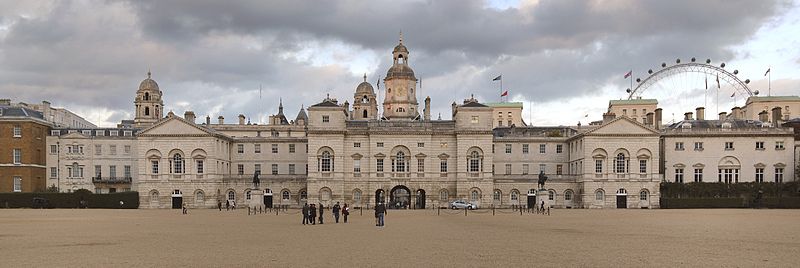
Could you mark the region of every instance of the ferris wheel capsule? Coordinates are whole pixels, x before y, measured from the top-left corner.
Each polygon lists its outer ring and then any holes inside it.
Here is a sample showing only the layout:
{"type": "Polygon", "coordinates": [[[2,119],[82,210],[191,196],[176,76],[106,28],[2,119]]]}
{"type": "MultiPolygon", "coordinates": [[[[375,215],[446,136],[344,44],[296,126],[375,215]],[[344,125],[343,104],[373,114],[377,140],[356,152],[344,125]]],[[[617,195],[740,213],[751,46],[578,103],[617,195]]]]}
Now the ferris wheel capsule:
{"type": "Polygon", "coordinates": [[[746,79],[744,82],[746,83],[744,84],[749,84],[750,83],[750,79],[746,79]]]}
{"type": "Polygon", "coordinates": [[[758,95],[759,93],[758,89],[757,91],[756,89],[753,93],[754,95],[758,95]]]}
{"type": "Polygon", "coordinates": [[[738,70],[734,70],[733,73],[733,74],[737,75],[735,74],[738,74],[738,70]]]}
{"type": "Polygon", "coordinates": [[[709,60],[708,58],[706,61],[707,64],[710,64],[711,62],[710,58],[709,60]]]}
{"type": "Polygon", "coordinates": [[[661,67],[662,65],[662,68],[666,67],[666,63],[662,63],[661,67]]]}
{"type": "Polygon", "coordinates": [[[727,65],[723,62],[724,63],[721,63],[720,67],[723,68],[727,65]]]}
{"type": "Polygon", "coordinates": [[[695,62],[696,60],[695,56],[694,58],[693,56],[691,59],[691,62],[695,62]]]}

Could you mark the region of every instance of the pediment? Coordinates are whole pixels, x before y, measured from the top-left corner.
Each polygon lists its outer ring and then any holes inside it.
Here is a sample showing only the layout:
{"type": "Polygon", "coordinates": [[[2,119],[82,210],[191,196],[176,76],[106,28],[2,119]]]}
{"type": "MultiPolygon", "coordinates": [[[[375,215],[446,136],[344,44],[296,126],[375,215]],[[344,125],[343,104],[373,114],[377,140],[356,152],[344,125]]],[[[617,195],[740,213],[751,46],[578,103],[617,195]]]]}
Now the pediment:
{"type": "Polygon", "coordinates": [[[142,135],[208,135],[212,134],[211,132],[203,129],[186,121],[182,120],[175,116],[171,116],[163,121],[156,124],[146,129],[139,134],[142,135]]]}
{"type": "Polygon", "coordinates": [[[618,117],[610,122],[586,133],[586,135],[596,134],[603,135],[608,135],[613,134],[620,135],[649,135],[658,134],[658,132],[635,121],[627,117],[618,117]]]}
{"type": "Polygon", "coordinates": [[[61,136],[61,139],[84,139],[88,138],[88,137],[79,132],[72,132],[74,133],[70,133],[61,136]]]}

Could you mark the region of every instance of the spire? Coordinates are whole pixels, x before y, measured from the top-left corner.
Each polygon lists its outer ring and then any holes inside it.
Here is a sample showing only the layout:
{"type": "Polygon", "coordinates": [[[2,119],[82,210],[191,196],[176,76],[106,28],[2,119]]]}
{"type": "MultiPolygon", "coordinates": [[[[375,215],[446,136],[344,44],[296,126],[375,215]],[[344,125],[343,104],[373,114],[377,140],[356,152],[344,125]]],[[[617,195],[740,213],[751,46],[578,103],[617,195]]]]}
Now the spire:
{"type": "Polygon", "coordinates": [[[402,30],[400,30],[399,35],[399,42],[401,45],[403,41],[403,37],[402,30]]]}
{"type": "Polygon", "coordinates": [[[363,77],[364,81],[365,83],[366,81],[366,79],[367,77],[365,72],[363,77]]]}
{"type": "Polygon", "coordinates": [[[279,105],[279,114],[283,114],[283,111],[282,98],[280,98],[279,105]]]}
{"type": "Polygon", "coordinates": [[[150,68],[148,68],[148,71],[147,74],[149,80],[151,77],[151,73],[150,68]]]}

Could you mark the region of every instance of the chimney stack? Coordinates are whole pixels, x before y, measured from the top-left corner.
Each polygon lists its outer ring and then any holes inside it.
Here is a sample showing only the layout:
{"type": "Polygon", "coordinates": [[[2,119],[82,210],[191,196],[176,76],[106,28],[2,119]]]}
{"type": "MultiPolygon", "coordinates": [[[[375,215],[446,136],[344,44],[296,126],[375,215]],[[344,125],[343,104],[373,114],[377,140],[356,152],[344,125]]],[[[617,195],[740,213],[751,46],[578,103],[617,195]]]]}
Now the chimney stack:
{"type": "Polygon", "coordinates": [[[732,110],[731,115],[734,120],[739,119],[743,119],[740,117],[741,113],[741,108],[737,106],[735,107],[733,107],[732,110]]]}
{"type": "Polygon", "coordinates": [[[687,112],[683,115],[685,115],[684,120],[693,120],[693,113],[691,112],[687,112]]]}
{"type": "Polygon", "coordinates": [[[195,123],[195,115],[193,111],[185,111],[184,115],[184,119],[192,123],[195,123]]]}
{"type": "Polygon", "coordinates": [[[244,125],[245,123],[245,116],[242,114],[241,113],[238,117],[239,121],[239,125],[244,125]]]}
{"type": "Polygon", "coordinates": [[[655,120],[654,125],[656,129],[660,129],[662,124],[662,110],[661,108],[657,108],[655,111],[655,120]]]}
{"type": "Polygon", "coordinates": [[[783,116],[782,115],[782,111],[781,107],[777,106],[773,108],[772,109],[772,122],[775,127],[780,127],[780,124],[781,126],[783,116]]]}
{"type": "Polygon", "coordinates": [[[431,120],[430,113],[430,102],[431,100],[429,96],[425,99],[424,117],[425,122],[426,121],[430,121],[431,120]]]}
{"type": "Polygon", "coordinates": [[[766,110],[762,110],[758,115],[759,115],[759,121],[766,123],[769,122],[768,113],[766,110]]]}
{"type": "Polygon", "coordinates": [[[721,120],[726,120],[727,116],[727,112],[721,112],[720,111],[718,120],[723,121],[721,120]]]}
{"type": "Polygon", "coordinates": [[[224,123],[224,117],[220,115],[218,118],[218,123],[219,125],[223,125],[224,123]]]}
{"type": "Polygon", "coordinates": [[[704,107],[697,107],[696,110],[696,116],[697,120],[705,120],[704,113],[704,107]]]}
{"type": "Polygon", "coordinates": [[[607,123],[615,119],[615,113],[609,111],[609,112],[603,114],[603,124],[607,123]]]}
{"type": "Polygon", "coordinates": [[[204,124],[209,125],[210,125],[210,117],[208,114],[206,118],[206,123],[204,124]]]}
{"type": "Polygon", "coordinates": [[[646,120],[645,125],[651,126],[651,128],[654,124],[654,113],[652,112],[650,112],[646,114],[646,120]]]}

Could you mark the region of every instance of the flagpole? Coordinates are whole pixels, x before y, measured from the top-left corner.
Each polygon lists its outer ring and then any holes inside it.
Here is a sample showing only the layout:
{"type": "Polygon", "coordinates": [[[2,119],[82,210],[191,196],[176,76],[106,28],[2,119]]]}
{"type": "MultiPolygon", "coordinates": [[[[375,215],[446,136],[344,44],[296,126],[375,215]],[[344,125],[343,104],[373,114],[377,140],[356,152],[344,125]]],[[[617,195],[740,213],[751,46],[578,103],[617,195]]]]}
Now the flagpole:
{"type": "Polygon", "coordinates": [[[771,67],[769,67],[768,78],[768,96],[771,96],[771,67]]]}
{"type": "Polygon", "coordinates": [[[500,79],[500,87],[501,99],[500,101],[502,104],[503,100],[502,102],[503,95],[502,97],[503,89],[503,83],[502,74],[501,72],[500,79]]]}

